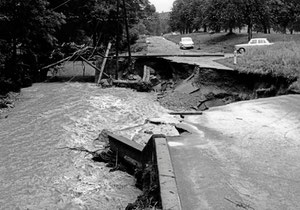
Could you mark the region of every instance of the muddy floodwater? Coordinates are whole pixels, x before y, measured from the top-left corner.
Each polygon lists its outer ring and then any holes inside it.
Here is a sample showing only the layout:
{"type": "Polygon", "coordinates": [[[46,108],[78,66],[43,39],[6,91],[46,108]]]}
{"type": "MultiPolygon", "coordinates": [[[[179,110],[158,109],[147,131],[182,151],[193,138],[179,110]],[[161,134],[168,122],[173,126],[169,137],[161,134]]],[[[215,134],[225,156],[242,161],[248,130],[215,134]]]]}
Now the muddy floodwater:
{"type": "Polygon", "coordinates": [[[155,102],[152,94],[135,92],[131,90],[118,88],[102,89],[93,84],[85,83],[41,83],[22,90],[19,101],[11,112],[7,113],[8,117],[0,120],[0,209],[104,209],[124,209],[129,202],[133,202],[141,192],[135,186],[135,179],[124,172],[116,171],[111,173],[104,163],[93,162],[87,153],[69,150],[65,147],[81,147],[90,148],[94,147],[93,143],[103,128],[113,131],[121,131],[144,123],[147,118],[160,116],[168,111],[155,102]]]}

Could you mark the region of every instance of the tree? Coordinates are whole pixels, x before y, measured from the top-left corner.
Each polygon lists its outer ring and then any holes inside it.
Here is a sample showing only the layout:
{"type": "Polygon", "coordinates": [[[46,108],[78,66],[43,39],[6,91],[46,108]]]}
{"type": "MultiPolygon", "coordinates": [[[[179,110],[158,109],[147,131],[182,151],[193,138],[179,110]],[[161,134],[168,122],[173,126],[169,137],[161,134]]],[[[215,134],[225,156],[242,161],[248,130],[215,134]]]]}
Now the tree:
{"type": "Polygon", "coordinates": [[[161,32],[162,33],[164,34],[167,33],[171,32],[170,25],[169,27],[170,13],[168,12],[162,12],[164,13],[159,13],[160,24],[161,32]]]}
{"type": "Polygon", "coordinates": [[[173,31],[179,30],[182,33],[190,33],[194,30],[200,29],[199,28],[199,26],[202,22],[202,16],[200,13],[199,16],[198,21],[195,21],[195,17],[196,17],[198,12],[201,12],[196,9],[196,8],[200,8],[203,2],[205,2],[206,1],[188,0],[175,0],[173,4],[173,6],[172,10],[170,14],[170,26],[173,31]]]}
{"type": "Polygon", "coordinates": [[[263,0],[256,2],[259,4],[257,12],[255,19],[255,28],[257,31],[261,31],[265,33],[270,33],[271,23],[272,18],[271,7],[271,1],[273,0],[263,0]]]}
{"type": "Polygon", "coordinates": [[[258,11],[262,10],[261,9],[261,5],[259,0],[241,0],[236,2],[238,10],[240,11],[242,15],[242,19],[244,24],[247,25],[248,36],[248,40],[250,40],[252,37],[253,26],[254,26],[256,19],[257,21],[258,11]]]}
{"type": "Polygon", "coordinates": [[[182,33],[185,31],[186,25],[185,15],[183,9],[185,5],[185,4],[184,0],[175,0],[173,4],[173,6],[172,10],[170,14],[170,26],[173,31],[177,31],[178,30],[182,33]]]}
{"type": "Polygon", "coordinates": [[[233,29],[237,27],[241,27],[242,23],[242,17],[243,15],[238,8],[238,0],[176,0],[173,5],[171,16],[170,24],[172,29],[175,30],[186,31],[190,32],[194,30],[198,30],[203,27],[206,32],[207,27],[211,30],[218,32],[222,29],[229,30],[231,33],[233,29]]]}
{"type": "Polygon", "coordinates": [[[197,31],[203,27],[204,28],[206,28],[207,20],[207,16],[205,11],[206,11],[207,4],[207,0],[193,0],[190,5],[190,13],[193,18],[192,23],[192,28],[197,31]]]}
{"type": "Polygon", "coordinates": [[[229,30],[229,33],[233,33],[233,29],[237,28],[241,28],[243,25],[242,13],[241,12],[238,7],[238,1],[240,0],[226,0],[224,1],[223,1],[222,20],[222,28],[226,30],[229,30]]]}
{"type": "MultiPolygon", "coordinates": [[[[78,44],[85,44],[90,45],[92,41],[95,47],[103,45],[110,41],[114,41],[117,32],[123,46],[127,44],[124,34],[124,14],[125,9],[124,5],[119,6],[120,13],[117,17],[117,11],[116,2],[111,0],[88,0],[84,1],[78,0],[70,0],[66,1],[56,0],[0,0],[0,59],[1,63],[0,68],[2,75],[3,61],[6,65],[5,67],[8,76],[21,81],[25,73],[29,73],[32,76],[37,74],[37,70],[40,66],[48,63],[52,51],[64,42],[75,42],[78,44]],[[119,28],[119,34],[116,28],[119,28]]],[[[138,33],[134,26],[142,19],[152,14],[155,10],[154,6],[150,4],[148,0],[127,0],[125,3],[131,35],[129,42],[133,42],[138,38],[138,33]]]]}
{"type": "Polygon", "coordinates": [[[209,0],[205,12],[207,17],[206,18],[206,22],[209,29],[214,31],[216,32],[220,32],[223,24],[224,18],[223,16],[224,10],[225,9],[223,3],[225,1],[221,0],[209,0]]]}
{"type": "Polygon", "coordinates": [[[272,0],[270,3],[271,11],[273,20],[273,26],[275,30],[280,31],[286,34],[286,30],[289,29],[292,35],[293,31],[297,28],[297,20],[300,14],[300,2],[297,0],[272,0]]]}
{"type": "MultiPolygon", "coordinates": [[[[106,45],[108,41],[113,41],[119,28],[118,32],[121,43],[125,46],[127,42],[123,33],[125,29],[124,20],[124,6],[121,1],[119,8],[119,15],[117,15],[117,6],[116,1],[108,0],[89,0],[85,1],[79,0],[72,0],[72,4],[65,4],[56,11],[62,12],[67,17],[66,22],[67,22],[62,28],[57,35],[61,42],[75,42],[79,44],[89,44],[89,38],[92,37],[93,39],[94,46],[99,45],[106,45]]],[[[155,11],[155,7],[150,4],[148,0],[126,0],[125,5],[127,10],[128,22],[132,32],[137,31],[135,25],[141,23],[140,21],[151,15],[155,11]]],[[[53,7],[58,4],[56,0],[52,0],[53,7]]],[[[138,37],[135,32],[133,37],[138,37]]]]}
{"type": "Polygon", "coordinates": [[[16,80],[22,80],[25,74],[29,74],[24,69],[25,67],[30,70],[29,75],[35,75],[37,70],[36,66],[39,59],[43,59],[53,48],[57,40],[54,35],[55,31],[64,23],[65,16],[52,10],[48,9],[49,3],[45,0],[33,0],[29,1],[25,0],[2,0],[0,3],[0,15],[6,18],[0,19],[1,28],[5,28],[5,31],[1,31],[0,38],[1,40],[6,42],[9,47],[9,53],[6,54],[6,67],[8,76],[9,76],[16,80]]]}

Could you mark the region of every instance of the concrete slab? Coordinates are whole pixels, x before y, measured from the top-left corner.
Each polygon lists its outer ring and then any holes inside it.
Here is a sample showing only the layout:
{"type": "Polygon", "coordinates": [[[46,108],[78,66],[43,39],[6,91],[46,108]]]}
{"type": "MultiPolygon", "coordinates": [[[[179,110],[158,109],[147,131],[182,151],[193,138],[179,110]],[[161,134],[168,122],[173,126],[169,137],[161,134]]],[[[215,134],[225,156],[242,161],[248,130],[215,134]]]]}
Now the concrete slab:
{"type": "Polygon", "coordinates": [[[290,95],[278,97],[240,102],[220,107],[216,107],[204,112],[202,116],[194,116],[186,117],[186,120],[194,130],[194,134],[180,137],[169,137],[168,141],[180,197],[183,209],[193,210],[206,209],[279,209],[300,209],[300,99],[300,95],[290,95]]]}
{"type": "MultiPolygon", "coordinates": [[[[162,37],[155,36],[153,37],[149,37],[148,40],[149,38],[151,44],[148,45],[148,53],[151,54],[193,54],[197,55],[201,52],[196,53],[188,50],[180,50],[179,45],[172,42],[162,37]]],[[[173,62],[179,63],[183,63],[193,65],[197,65],[201,67],[202,68],[209,68],[223,70],[234,70],[230,68],[215,62],[216,59],[220,59],[220,55],[216,56],[210,55],[212,56],[198,57],[165,57],[165,59],[167,59],[173,62]]],[[[203,52],[203,54],[207,54],[205,53],[203,52]]],[[[226,54],[225,57],[227,57],[226,54]]]]}
{"type": "Polygon", "coordinates": [[[216,62],[215,63],[216,57],[199,57],[195,58],[191,57],[168,57],[164,59],[167,59],[173,62],[179,63],[183,63],[192,65],[196,65],[202,68],[208,68],[213,69],[226,70],[233,71],[233,69],[225,66],[216,62]]]}
{"type": "Polygon", "coordinates": [[[142,152],[144,147],[141,145],[133,141],[121,136],[116,135],[110,132],[108,132],[108,137],[109,141],[110,149],[117,153],[119,157],[125,158],[123,157],[128,157],[138,162],[142,161],[141,160],[142,152]]]}

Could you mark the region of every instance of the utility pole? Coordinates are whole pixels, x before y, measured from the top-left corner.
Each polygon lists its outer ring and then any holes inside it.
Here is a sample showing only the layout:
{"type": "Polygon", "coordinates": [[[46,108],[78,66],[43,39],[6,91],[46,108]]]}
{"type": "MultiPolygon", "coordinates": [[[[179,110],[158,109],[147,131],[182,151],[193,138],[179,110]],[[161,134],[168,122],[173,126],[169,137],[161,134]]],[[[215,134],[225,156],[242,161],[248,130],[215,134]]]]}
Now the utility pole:
{"type": "Polygon", "coordinates": [[[126,29],[127,38],[128,48],[128,56],[129,68],[131,68],[131,57],[130,42],[129,29],[128,24],[127,11],[126,7],[125,0],[123,0],[124,16],[125,25],[126,29]]]}
{"type": "Polygon", "coordinates": [[[116,64],[115,77],[116,81],[118,78],[118,74],[119,66],[118,62],[119,52],[119,44],[120,40],[119,37],[120,39],[119,32],[119,9],[120,5],[119,1],[121,0],[117,0],[117,16],[116,18],[117,22],[116,37],[116,64]]]}

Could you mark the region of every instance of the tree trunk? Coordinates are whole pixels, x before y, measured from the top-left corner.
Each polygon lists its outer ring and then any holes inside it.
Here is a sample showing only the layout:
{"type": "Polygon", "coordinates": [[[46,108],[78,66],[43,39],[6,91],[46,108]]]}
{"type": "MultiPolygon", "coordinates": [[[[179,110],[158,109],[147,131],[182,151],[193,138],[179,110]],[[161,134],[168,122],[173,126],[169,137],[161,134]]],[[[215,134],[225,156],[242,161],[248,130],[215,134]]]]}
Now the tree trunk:
{"type": "Polygon", "coordinates": [[[264,29],[264,33],[267,34],[268,32],[268,28],[265,24],[263,27],[264,29]]]}
{"type": "Polygon", "coordinates": [[[205,34],[207,31],[207,25],[204,25],[203,27],[204,29],[205,34]]]}
{"type": "Polygon", "coordinates": [[[252,24],[248,24],[248,40],[249,42],[252,38],[252,24]]]}
{"type": "Polygon", "coordinates": [[[97,33],[95,30],[93,33],[93,47],[96,47],[97,43],[97,33]]]}
{"type": "Polygon", "coordinates": [[[127,15],[127,11],[126,4],[125,0],[123,0],[124,17],[125,25],[127,41],[128,43],[127,42],[128,55],[129,69],[130,73],[132,69],[130,68],[132,67],[131,64],[131,54],[130,41],[129,28],[127,15]]]}
{"type": "Polygon", "coordinates": [[[284,27],[283,30],[283,34],[286,34],[286,27],[284,27]]]}

